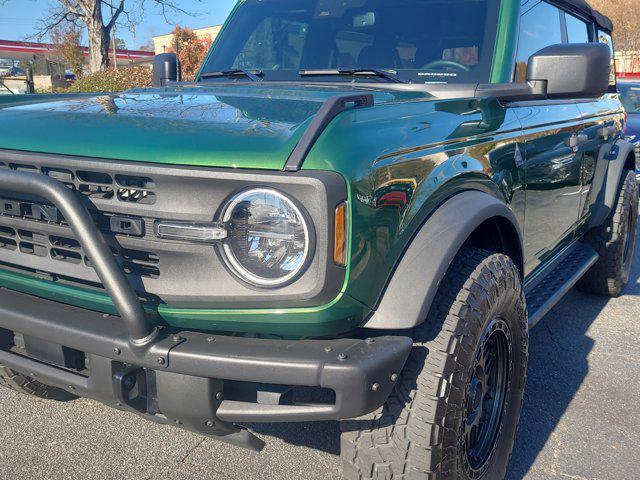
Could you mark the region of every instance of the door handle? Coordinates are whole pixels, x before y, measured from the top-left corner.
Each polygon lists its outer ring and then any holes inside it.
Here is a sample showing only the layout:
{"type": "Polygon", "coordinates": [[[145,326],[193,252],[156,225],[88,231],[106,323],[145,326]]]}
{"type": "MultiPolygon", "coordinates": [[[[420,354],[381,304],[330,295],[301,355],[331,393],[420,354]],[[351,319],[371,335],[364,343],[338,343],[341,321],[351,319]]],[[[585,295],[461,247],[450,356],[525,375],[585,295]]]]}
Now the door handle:
{"type": "Polygon", "coordinates": [[[599,134],[603,139],[607,139],[615,134],[617,131],[616,127],[612,126],[605,126],[599,130],[599,134]]]}
{"type": "Polygon", "coordinates": [[[584,134],[577,134],[573,135],[565,140],[565,145],[573,149],[576,149],[584,145],[589,141],[589,137],[584,134]]]}

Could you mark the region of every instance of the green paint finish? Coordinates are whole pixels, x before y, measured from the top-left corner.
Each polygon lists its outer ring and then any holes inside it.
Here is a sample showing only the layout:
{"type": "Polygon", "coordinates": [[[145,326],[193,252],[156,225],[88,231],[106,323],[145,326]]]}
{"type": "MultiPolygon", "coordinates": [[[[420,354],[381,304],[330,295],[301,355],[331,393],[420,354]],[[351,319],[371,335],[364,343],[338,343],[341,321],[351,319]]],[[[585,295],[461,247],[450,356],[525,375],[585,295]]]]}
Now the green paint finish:
{"type": "MultiPolygon", "coordinates": [[[[258,85],[234,86],[189,86],[178,88],[131,90],[125,93],[81,98],[65,96],[51,97],[40,103],[0,105],[3,127],[0,131],[1,148],[37,152],[179,165],[266,169],[281,169],[309,123],[324,101],[332,96],[351,91],[350,85],[338,90],[271,85],[267,86],[258,85]],[[38,134],[34,135],[34,125],[38,126],[38,134]]],[[[410,93],[392,95],[379,92],[377,100],[383,103],[417,95],[410,93]]]]}
{"type": "Polygon", "coordinates": [[[27,275],[4,270],[0,270],[0,286],[22,292],[57,301],[63,303],[102,312],[102,313],[117,314],[116,308],[108,295],[102,293],[80,288],[59,284],[49,281],[40,279],[27,275]]]}
{"type": "MultiPolygon", "coordinates": [[[[345,333],[353,329],[361,319],[367,316],[371,309],[347,295],[342,294],[328,305],[314,308],[242,310],[201,310],[174,308],[163,304],[157,307],[146,306],[147,313],[158,318],[160,322],[180,328],[257,334],[303,338],[345,333]]],[[[108,295],[100,292],[65,285],[6,270],[0,270],[0,286],[59,302],[117,316],[117,310],[108,295]]]]}
{"type": "Polygon", "coordinates": [[[339,171],[351,184],[353,232],[349,284],[346,293],[367,305],[375,305],[398,261],[417,230],[434,210],[448,198],[465,189],[482,190],[511,205],[517,215],[523,219],[524,192],[521,180],[525,176],[515,162],[515,150],[520,132],[520,124],[513,111],[490,99],[482,100],[468,98],[451,100],[417,100],[349,112],[331,124],[309,155],[304,165],[304,169],[330,169],[339,171]]]}
{"type": "Polygon", "coordinates": [[[309,338],[330,335],[337,335],[351,331],[361,323],[362,319],[367,317],[371,310],[363,304],[347,295],[342,295],[328,306],[317,308],[285,309],[279,310],[275,309],[240,311],[195,310],[177,309],[165,306],[161,306],[158,311],[160,316],[169,324],[180,328],[191,329],[240,332],[288,337],[309,338]]]}
{"type": "Polygon", "coordinates": [[[503,0],[501,6],[492,69],[490,79],[490,83],[499,83],[510,82],[512,78],[518,39],[518,29],[521,0],[503,0]]]}

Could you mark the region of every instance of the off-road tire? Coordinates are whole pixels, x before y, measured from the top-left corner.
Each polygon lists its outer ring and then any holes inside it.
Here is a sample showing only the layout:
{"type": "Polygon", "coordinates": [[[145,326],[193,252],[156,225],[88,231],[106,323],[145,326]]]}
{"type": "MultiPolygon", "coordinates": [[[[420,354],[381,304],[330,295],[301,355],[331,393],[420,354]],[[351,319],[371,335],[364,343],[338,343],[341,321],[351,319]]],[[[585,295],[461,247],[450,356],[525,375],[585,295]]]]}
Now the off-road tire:
{"type": "Polygon", "coordinates": [[[11,389],[21,393],[49,400],[64,401],[74,400],[77,397],[66,391],[59,388],[50,386],[37,381],[32,378],[16,372],[9,368],[0,364],[0,385],[11,389]]]}
{"type": "Polygon", "coordinates": [[[578,289],[584,292],[614,297],[620,296],[628,283],[635,250],[638,216],[638,185],[634,171],[626,170],[623,175],[615,205],[612,213],[604,224],[592,230],[586,235],[585,240],[600,255],[599,259],[581,280],[577,284],[578,289]],[[625,244],[629,254],[625,257],[625,244]]]}
{"type": "Polygon", "coordinates": [[[508,256],[465,247],[453,262],[441,285],[426,322],[414,331],[414,347],[394,391],[382,409],[364,417],[341,422],[341,453],[344,477],[348,479],[397,479],[464,480],[475,479],[497,480],[503,478],[507,469],[517,429],[525,384],[528,355],[528,330],[524,294],[518,269],[508,256]],[[496,441],[484,469],[478,472],[469,471],[462,445],[466,409],[464,405],[476,350],[485,329],[496,316],[503,317],[511,333],[507,394],[496,441]]]}

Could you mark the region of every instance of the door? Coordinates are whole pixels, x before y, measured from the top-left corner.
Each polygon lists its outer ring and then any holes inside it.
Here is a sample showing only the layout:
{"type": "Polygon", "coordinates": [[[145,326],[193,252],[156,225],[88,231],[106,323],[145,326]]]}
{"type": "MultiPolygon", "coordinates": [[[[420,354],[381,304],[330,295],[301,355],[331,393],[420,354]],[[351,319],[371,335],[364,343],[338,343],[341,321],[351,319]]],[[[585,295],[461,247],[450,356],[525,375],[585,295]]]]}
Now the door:
{"type": "MultiPolygon", "coordinates": [[[[529,274],[552,257],[565,245],[573,240],[580,210],[582,190],[581,174],[583,153],[581,149],[586,140],[581,129],[580,111],[574,101],[539,101],[535,102],[522,102],[512,105],[523,127],[523,141],[520,147],[525,167],[525,181],[526,199],[524,232],[525,274],[529,274]]],[[[514,79],[517,83],[525,81],[528,59],[535,53],[546,46],[568,42],[565,13],[550,3],[538,0],[522,0],[519,34],[514,79]]]]}
{"type": "Polygon", "coordinates": [[[523,126],[523,143],[520,147],[525,166],[525,183],[526,199],[524,237],[525,271],[527,275],[551,258],[564,246],[573,240],[581,203],[582,187],[582,157],[581,148],[586,140],[582,130],[580,112],[575,104],[539,104],[517,106],[516,112],[523,126]]]}

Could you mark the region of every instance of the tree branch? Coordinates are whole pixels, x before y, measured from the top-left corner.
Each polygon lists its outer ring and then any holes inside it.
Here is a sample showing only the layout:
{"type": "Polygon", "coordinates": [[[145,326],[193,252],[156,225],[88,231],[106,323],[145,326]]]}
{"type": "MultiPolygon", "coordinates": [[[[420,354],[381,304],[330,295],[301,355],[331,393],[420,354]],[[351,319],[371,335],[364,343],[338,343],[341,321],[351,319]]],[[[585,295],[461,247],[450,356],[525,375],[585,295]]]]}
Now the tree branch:
{"type": "Polygon", "coordinates": [[[119,5],[108,24],[105,27],[108,32],[111,32],[112,29],[116,23],[121,14],[123,13],[125,4],[125,0],[120,0],[120,4],[119,5]]]}

